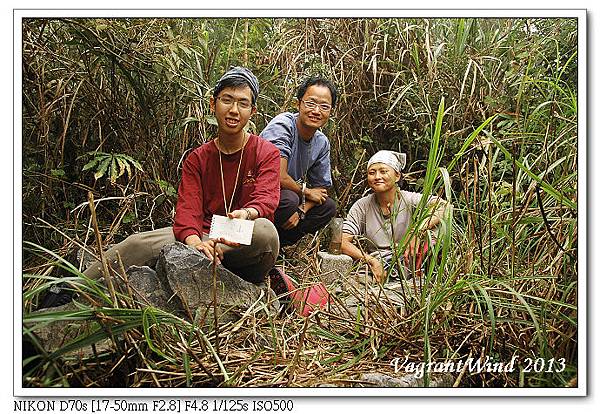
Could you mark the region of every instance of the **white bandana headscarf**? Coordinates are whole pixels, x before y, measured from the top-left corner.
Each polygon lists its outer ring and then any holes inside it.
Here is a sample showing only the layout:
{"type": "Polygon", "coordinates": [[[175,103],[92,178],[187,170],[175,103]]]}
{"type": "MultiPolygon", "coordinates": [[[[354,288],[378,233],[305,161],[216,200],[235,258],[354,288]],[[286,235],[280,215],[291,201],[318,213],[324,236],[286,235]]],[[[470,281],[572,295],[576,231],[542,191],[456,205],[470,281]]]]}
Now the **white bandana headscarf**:
{"type": "Polygon", "coordinates": [[[406,164],[406,154],[387,150],[381,150],[376,153],[369,159],[367,167],[368,169],[372,164],[379,163],[383,163],[389,166],[399,173],[403,170],[406,164]]]}

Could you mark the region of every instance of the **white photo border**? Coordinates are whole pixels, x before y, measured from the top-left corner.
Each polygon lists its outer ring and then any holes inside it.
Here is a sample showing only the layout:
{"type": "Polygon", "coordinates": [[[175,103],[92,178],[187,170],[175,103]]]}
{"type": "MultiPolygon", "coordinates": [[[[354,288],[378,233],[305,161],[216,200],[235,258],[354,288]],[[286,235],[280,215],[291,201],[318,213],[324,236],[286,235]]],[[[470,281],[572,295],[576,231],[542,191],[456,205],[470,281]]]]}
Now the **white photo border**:
{"type": "Polygon", "coordinates": [[[430,10],[370,9],[329,9],[315,10],[293,9],[239,9],[235,10],[215,9],[189,10],[151,9],[13,9],[13,122],[14,168],[13,195],[14,199],[13,310],[13,397],[81,397],[116,396],[165,398],[186,397],[264,397],[268,396],[289,397],[334,397],[461,396],[587,396],[587,344],[588,340],[587,321],[587,167],[587,15],[585,9],[554,9],[550,10],[532,9],[509,10],[505,9],[440,9],[430,10]],[[22,20],[26,18],[51,18],[55,17],[78,17],[82,18],[105,17],[143,17],[188,18],[275,17],[287,18],[303,17],[352,18],[386,17],[413,18],[469,17],[474,18],[524,18],[528,17],[577,18],[578,22],[578,191],[578,331],[578,388],[360,388],[264,388],[145,388],[76,388],[23,388],[22,383],[22,248],[22,97],[20,85],[22,85],[22,20]]]}

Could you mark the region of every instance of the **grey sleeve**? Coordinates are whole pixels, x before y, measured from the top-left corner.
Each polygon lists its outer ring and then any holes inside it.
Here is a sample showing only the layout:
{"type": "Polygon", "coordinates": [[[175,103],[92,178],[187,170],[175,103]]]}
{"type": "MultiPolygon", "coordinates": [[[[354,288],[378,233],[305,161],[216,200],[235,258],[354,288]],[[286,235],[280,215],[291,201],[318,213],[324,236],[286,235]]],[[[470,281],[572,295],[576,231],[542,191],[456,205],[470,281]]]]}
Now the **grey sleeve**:
{"type": "Polygon", "coordinates": [[[343,224],[343,233],[351,234],[355,236],[364,235],[366,222],[366,211],[364,203],[361,201],[364,199],[360,199],[352,205],[346,218],[343,224]]]}
{"type": "Polygon", "coordinates": [[[401,190],[401,194],[404,200],[410,207],[415,208],[416,208],[418,204],[422,198],[422,194],[420,193],[412,192],[401,190]]]}
{"type": "Polygon", "coordinates": [[[319,154],[315,162],[310,168],[309,181],[313,187],[323,187],[328,188],[332,186],[330,152],[330,146],[328,140],[325,140],[325,144],[319,154]]]}
{"type": "MultiPolygon", "coordinates": [[[[414,209],[415,209],[423,196],[421,193],[410,192],[406,191],[401,191],[402,196],[403,196],[405,201],[414,209]]],[[[431,195],[428,200],[427,205],[431,204],[437,200],[441,200],[440,198],[434,195],[431,195]]],[[[434,238],[437,238],[439,231],[439,224],[436,228],[431,230],[434,238]]]]}
{"type": "Polygon", "coordinates": [[[260,134],[261,137],[272,143],[279,149],[281,157],[289,159],[292,151],[293,133],[292,127],[289,123],[287,117],[279,115],[272,119],[271,121],[260,134]]]}
{"type": "MultiPolygon", "coordinates": [[[[411,207],[416,208],[423,196],[421,193],[418,193],[406,191],[401,191],[402,194],[405,200],[411,207]]],[[[430,195],[429,200],[428,198],[427,205],[428,205],[437,200],[441,200],[440,198],[434,195],[430,195]]]]}

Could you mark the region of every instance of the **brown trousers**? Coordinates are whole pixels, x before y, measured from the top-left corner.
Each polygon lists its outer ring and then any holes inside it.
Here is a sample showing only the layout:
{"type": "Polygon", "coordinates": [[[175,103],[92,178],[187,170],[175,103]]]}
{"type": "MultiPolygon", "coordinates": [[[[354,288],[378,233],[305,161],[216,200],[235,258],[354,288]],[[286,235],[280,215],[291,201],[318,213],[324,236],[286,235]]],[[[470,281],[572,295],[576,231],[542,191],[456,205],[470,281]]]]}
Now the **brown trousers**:
{"type": "MultiPolygon", "coordinates": [[[[279,241],[277,231],[273,223],[264,218],[257,218],[255,222],[251,244],[234,247],[221,245],[224,254],[223,265],[231,271],[246,280],[253,283],[259,283],[263,281],[266,274],[273,267],[279,252],[279,241]]],[[[133,265],[147,265],[154,266],[163,246],[176,242],[171,226],[151,231],[134,234],[128,237],[105,252],[105,256],[110,268],[118,269],[117,252],[118,251],[125,269],[133,265]]],[[[102,264],[97,260],[83,272],[87,277],[95,279],[102,277],[102,264]]],[[[202,239],[207,240],[209,235],[203,234],[202,239]]]]}

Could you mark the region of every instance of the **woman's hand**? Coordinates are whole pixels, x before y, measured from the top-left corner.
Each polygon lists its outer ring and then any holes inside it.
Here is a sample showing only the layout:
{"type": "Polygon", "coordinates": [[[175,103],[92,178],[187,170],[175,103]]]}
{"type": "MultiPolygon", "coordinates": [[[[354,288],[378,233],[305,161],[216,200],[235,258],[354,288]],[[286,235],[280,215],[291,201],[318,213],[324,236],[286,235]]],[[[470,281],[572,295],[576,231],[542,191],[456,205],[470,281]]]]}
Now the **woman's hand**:
{"type": "Polygon", "coordinates": [[[383,283],[384,281],[385,276],[385,272],[380,260],[376,258],[369,255],[365,258],[365,260],[373,273],[375,280],[379,283],[383,283]]]}
{"type": "Polygon", "coordinates": [[[365,253],[352,243],[354,236],[344,232],[342,235],[341,252],[353,258],[354,259],[363,261],[367,263],[375,279],[379,283],[383,283],[385,280],[385,271],[380,260],[377,258],[365,253]]]}
{"type": "Polygon", "coordinates": [[[408,263],[408,260],[412,257],[416,257],[420,244],[420,239],[417,234],[412,237],[406,247],[403,255],[404,257],[405,263],[408,263]]]}
{"type": "Polygon", "coordinates": [[[426,235],[424,235],[420,232],[419,232],[411,238],[404,252],[404,264],[410,268],[414,268],[415,271],[419,271],[423,260],[423,254],[427,251],[426,247],[427,241],[426,235]]]}

